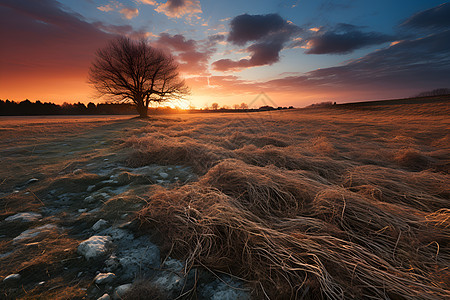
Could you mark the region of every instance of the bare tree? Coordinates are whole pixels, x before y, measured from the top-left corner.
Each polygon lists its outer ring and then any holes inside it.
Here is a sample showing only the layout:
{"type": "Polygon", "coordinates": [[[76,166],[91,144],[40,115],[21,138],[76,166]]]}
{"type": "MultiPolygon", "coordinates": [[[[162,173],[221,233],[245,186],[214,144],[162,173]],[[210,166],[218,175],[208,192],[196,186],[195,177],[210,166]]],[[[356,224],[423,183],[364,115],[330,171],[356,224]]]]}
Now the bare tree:
{"type": "Polygon", "coordinates": [[[188,89],[178,73],[178,66],[175,62],[172,56],[165,54],[160,50],[152,47],[144,40],[134,41],[126,37],[120,37],[110,42],[105,48],[98,50],[94,61],[90,69],[88,79],[89,83],[93,85],[102,96],[105,95],[111,96],[114,101],[125,102],[131,102],[135,104],[137,111],[141,117],[147,117],[149,103],[166,101],[180,98],[188,93],[188,89]]]}
{"type": "Polygon", "coordinates": [[[240,106],[241,109],[248,109],[248,105],[245,103],[241,103],[240,106]]]}
{"type": "Polygon", "coordinates": [[[213,110],[218,110],[219,106],[219,104],[217,103],[212,103],[212,106],[211,106],[213,110]]]}

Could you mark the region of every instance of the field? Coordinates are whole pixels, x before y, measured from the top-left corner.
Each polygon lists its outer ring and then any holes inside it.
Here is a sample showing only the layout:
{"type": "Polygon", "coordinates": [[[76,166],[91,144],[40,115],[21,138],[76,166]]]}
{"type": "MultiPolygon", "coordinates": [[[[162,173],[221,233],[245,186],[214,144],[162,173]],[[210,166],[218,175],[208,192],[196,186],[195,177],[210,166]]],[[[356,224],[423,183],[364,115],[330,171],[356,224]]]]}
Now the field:
{"type": "Polygon", "coordinates": [[[450,204],[450,102],[442,102],[340,107],[228,114],[189,114],[153,117],[149,119],[110,118],[23,121],[5,118],[0,120],[0,151],[1,157],[0,184],[0,279],[16,272],[21,275],[21,283],[4,282],[0,284],[3,298],[49,297],[54,298],[97,298],[120,284],[134,282],[134,286],[123,297],[130,299],[153,297],[208,299],[205,287],[216,279],[232,278],[242,300],[249,294],[253,299],[371,299],[442,299],[450,297],[450,204]],[[127,229],[136,237],[147,236],[161,251],[161,270],[168,257],[184,262],[180,273],[195,277],[178,290],[167,290],[155,283],[155,273],[134,274],[132,279],[119,276],[114,284],[100,286],[92,282],[97,270],[104,268],[105,259],[91,263],[76,253],[78,244],[93,234],[91,227],[100,218],[119,228],[128,222],[135,224],[127,229]],[[43,218],[27,223],[7,222],[6,218],[19,212],[39,212],[43,218]],[[44,235],[39,233],[22,242],[15,240],[23,231],[49,224],[44,235]],[[107,194],[98,201],[85,200],[95,196],[107,194]]]}

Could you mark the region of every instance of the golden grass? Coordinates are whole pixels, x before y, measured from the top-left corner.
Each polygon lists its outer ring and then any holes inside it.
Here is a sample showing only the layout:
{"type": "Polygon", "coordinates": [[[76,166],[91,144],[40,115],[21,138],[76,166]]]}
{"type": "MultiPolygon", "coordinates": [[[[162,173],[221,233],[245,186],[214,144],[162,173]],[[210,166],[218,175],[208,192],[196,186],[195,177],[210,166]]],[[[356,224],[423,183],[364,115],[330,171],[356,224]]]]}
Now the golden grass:
{"type": "Polygon", "coordinates": [[[156,228],[162,233],[168,248],[187,261],[188,267],[201,266],[230,273],[248,280],[254,288],[254,298],[291,299],[337,299],[344,298],[405,299],[441,299],[450,297],[449,253],[450,225],[448,160],[450,151],[445,130],[450,127],[449,104],[443,103],[378,109],[293,111],[270,114],[185,116],[164,120],[164,127],[157,121],[150,122],[137,136],[127,140],[125,146],[136,149],[128,162],[136,166],[151,163],[190,164],[200,176],[198,181],[187,185],[149,192],[149,204],[137,214],[144,226],[156,228]]]}

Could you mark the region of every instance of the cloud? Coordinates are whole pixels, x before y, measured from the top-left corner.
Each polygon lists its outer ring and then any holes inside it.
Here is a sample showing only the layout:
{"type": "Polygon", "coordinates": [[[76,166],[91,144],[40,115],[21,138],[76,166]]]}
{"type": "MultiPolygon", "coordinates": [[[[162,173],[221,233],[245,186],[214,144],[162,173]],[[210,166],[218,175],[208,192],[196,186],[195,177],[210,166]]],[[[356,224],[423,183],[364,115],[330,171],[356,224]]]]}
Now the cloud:
{"type": "Polygon", "coordinates": [[[298,76],[290,76],[268,82],[267,85],[287,90],[291,89],[319,90],[351,93],[357,91],[365,91],[366,95],[371,94],[378,98],[387,97],[392,97],[393,93],[399,92],[408,93],[397,96],[406,96],[422,90],[448,86],[448,75],[450,71],[450,29],[444,32],[413,40],[406,40],[384,49],[373,52],[359,59],[350,62],[342,66],[320,69],[298,76]]]}
{"type": "Polygon", "coordinates": [[[113,11],[114,9],[111,4],[107,4],[109,5],[100,6],[96,8],[100,10],[100,11],[107,12],[113,11]]]}
{"type": "Polygon", "coordinates": [[[211,56],[216,50],[214,47],[217,42],[224,38],[218,35],[212,36],[204,41],[200,42],[190,39],[186,39],[182,34],[172,35],[163,32],[153,45],[171,52],[175,57],[179,63],[181,71],[188,75],[200,75],[209,74],[208,69],[208,62],[211,56]]]}
{"type": "Polygon", "coordinates": [[[277,14],[257,15],[252,15],[244,14],[233,18],[230,24],[231,30],[228,37],[228,41],[232,42],[233,44],[242,46],[243,45],[250,41],[255,41],[260,39],[266,36],[271,33],[276,33],[282,30],[287,24],[287,22],[277,14]]]}
{"type": "Polygon", "coordinates": [[[349,24],[339,24],[332,30],[326,30],[322,29],[312,31],[314,32],[313,37],[305,38],[304,42],[307,49],[306,54],[345,54],[353,52],[355,50],[369,46],[381,44],[395,40],[395,38],[385,34],[374,32],[362,32],[356,26],[349,24]]]}
{"type": "Polygon", "coordinates": [[[125,7],[121,9],[120,8],[119,13],[121,13],[127,19],[133,19],[133,18],[138,16],[139,14],[139,12],[137,8],[133,8],[125,7]]]}
{"type": "MultiPolygon", "coordinates": [[[[170,18],[179,18],[183,17],[192,18],[192,17],[202,13],[201,5],[199,0],[167,0],[167,2],[159,4],[157,6],[154,10],[165,15],[170,18]]],[[[152,2],[154,1],[149,1],[152,2]]]]}
{"type": "Polygon", "coordinates": [[[157,2],[154,0],[138,0],[138,2],[149,5],[153,5],[153,6],[157,5],[157,2]]]}
{"type": "MultiPolygon", "coordinates": [[[[17,100],[21,100],[27,97],[36,99],[38,90],[42,92],[40,97],[50,97],[62,91],[72,91],[79,94],[81,89],[86,93],[91,89],[86,86],[86,75],[97,49],[104,46],[114,35],[100,30],[96,25],[86,22],[79,14],[68,12],[59,2],[52,0],[1,0],[0,5],[0,19],[2,23],[0,27],[0,35],[7,45],[2,45],[0,61],[0,89],[4,98],[10,95],[23,95],[17,100]]],[[[67,102],[72,98],[66,98],[67,102]]]]}
{"type": "Polygon", "coordinates": [[[196,41],[192,40],[187,40],[184,36],[179,34],[175,35],[171,35],[167,33],[161,33],[160,38],[159,36],[158,43],[161,45],[163,45],[167,46],[173,50],[176,51],[184,52],[189,51],[195,51],[196,45],[196,41]]]}
{"type": "Polygon", "coordinates": [[[279,41],[270,41],[272,42],[260,43],[256,43],[248,47],[247,49],[251,54],[250,59],[243,59],[235,61],[228,59],[222,59],[217,61],[213,63],[213,68],[218,71],[226,71],[240,69],[257,66],[270,65],[279,61],[279,53],[283,47],[283,43],[279,41]]]}
{"type": "Polygon", "coordinates": [[[420,12],[415,14],[409,18],[403,23],[400,25],[407,27],[417,28],[432,29],[450,29],[450,3],[444,3],[440,5],[420,12]]]}
{"type": "MultiPolygon", "coordinates": [[[[348,62],[341,66],[319,69],[303,74],[282,74],[279,78],[266,81],[247,81],[235,76],[215,76],[209,77],[209,86],[205,83],[208,78],[202,77],[190,80],[195,89],[214,96],[222,96],[241,93],[248,94],[264,91],[280,103],[288,95],[292,101],[300,102],[300,99],[310,99],[310,103],[316,102],[320,99],[331,99],[335,101],[351,101],[367,99],[383,99],[409,96],[425,90],[449,86],[448,75],[450,71],[450,30],[442,32],[411,40],[404,40],[382,49],[373,52],[361,58],[348,62]],[[276,94],[281,94],[278,99],[276,94]]],[[[239,62],[227,61],[220,63],[227,64],[247,64],[248,62],[239,62]]]]}
{"type": "Polygon", "coordinates": [[[146,38],[153,35],[149,32],[143,29],[139,30],[135,30],[131,25],[117,25],[107,24],[100,22],[94,22],[92,24],[101,30],[107,33],[118,35],[123,35],[136,39],[146,38]]]}
{"type": "Polygon", "coordinates": [[[208,41],[212,43],[216,43],[224,41],[226,37],[224,36],[226,35],[220,34],[216,34],[208,37],[208,41]]]}
{"type": "Polygon", "coordinates": [[[138,16],[139,15],[139,11],[137,8],[124,6],[123,4],[116,1],[110,1],[110,4],[109,4],[102,6],[96,7],[101,11],[105,12],[118,11],[121,15],[122,13],[123,17],[129,20],[134,18],[138,16]]]}
{"type": "Polygon", "coordinates": [[[299,27],[281,18],[278,14],[256,15],[243,14],[232,19],[230,24],[231,30],[226,40],[235,45],[242,46],[250,42],[255,42],[244,50],[250,54],[250,58],[244,58],[239,60],[223,59],[217,61],[212,64],[213,69],[219,71],[224,71],[237,70],[257,66],[270,65],[279,61],[280,58],[279,53],[292,38],[302,31],[299,27]]]}
{"type": "Polygon", "coordinates": [[[2,47],[2,59],[8,58],[10,64],[26,65],[31,68],[41,66],[48,62],[50,66],[54,66],[56,62],[60,62],[59,69],[67,64],[77,66],[80,61],[85,68],[97,48],[114,36],[99,29],[96,25],[86,22],[78,14],[67,12],[61,4],[54,0],[43,0],[39,1],[27,0],[3,0],[0,4],[0,18],[5,26],[0,26],[0,34],[4,40],[8,41],[8,47],[2,47]]]}

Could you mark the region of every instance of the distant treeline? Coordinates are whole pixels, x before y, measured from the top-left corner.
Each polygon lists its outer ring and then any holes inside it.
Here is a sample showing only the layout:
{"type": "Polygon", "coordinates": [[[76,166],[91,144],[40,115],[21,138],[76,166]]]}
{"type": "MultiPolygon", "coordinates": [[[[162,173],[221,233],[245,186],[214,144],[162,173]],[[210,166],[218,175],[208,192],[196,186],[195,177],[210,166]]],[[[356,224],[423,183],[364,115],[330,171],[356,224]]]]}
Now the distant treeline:
{"type": "Polygon", "coordinates": [[[423,92],[421,93],[416,95],[415,97],[425,97],[436,96],[449,95],[450,93],[450,89],[448,88],[440,88],[430,91],[423,92]]]}
{"type": "Polygon", "coordinates": [[[81,102],[72,104],[66,103],[59,105],[53,103],[40,101],[32,102],[28,100],[17,102],[6,100],[7,101],[0,100],[0,115],[6,116],[19,115],[31,116],[32,115],[81,115],[112,114],[136,114],[135,108],[130,104],[95,104],[91,102],[87,106],[81,102]]]}
{"type": "MultiPolygon", "coordinates": [[[[80,102],[72,104],[66,103],[59,105],[53,103],[37,101],[33,102],[26,100],[19,102],[0,100],[0,116],[23,116],[46,115],[137,115],[136,109],[133,104],[127,103],[108,103],[96,104],[91,102],[86,105],[80,102]]],[[[167,114],[180,112],[180,109],[176,109],[168,107],[162,107],[160,108],[150,108],[149,111],[154,114],[167,114]]]]}
{"type": "MultiPolygon", "coordinates": [[[[91,102],[86,105],[80,102],[72,104],[66,103],[59,105],[53,103],[40,101],[32,102],[27,99],[20,102],[16,102],[8,100],[0,100],[0,116],[24,116],[47,115],[137,115],[136,109],[133,104],[127,103],[110,103],[96,104],[91,102]]],[[[289,107],[279,107],[275,108],[270,106],[263,106],[258,109],[238,109],[220,108],[216,109],[190,110],[184,110],[176,108],[165,107],[153,108],[149,108],[149,114],[168,114],[185,112],[241,112],[264,111],[286,109],[289,107]]],[[[291,105],[289,109],[293,108],[291,105]]]]}

